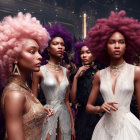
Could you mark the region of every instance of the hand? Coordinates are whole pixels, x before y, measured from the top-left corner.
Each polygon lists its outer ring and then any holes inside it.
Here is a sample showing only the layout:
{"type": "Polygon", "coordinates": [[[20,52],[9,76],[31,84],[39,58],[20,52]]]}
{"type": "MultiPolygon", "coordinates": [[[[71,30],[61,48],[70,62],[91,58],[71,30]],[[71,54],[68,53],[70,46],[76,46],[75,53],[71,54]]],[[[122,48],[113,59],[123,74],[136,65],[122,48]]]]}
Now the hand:
{"type": "Polygon", "coordinates": [[[90,66],[88,65],[83,65],[85,66],[81,66],[78,70],[75,76],[77,78],[81,77],[87,69],[89,69],[90,66]]]}
{"type": "Polygon", "coordinates": [[[100,112],[104,112],[104,111],[108,113],[109,114],[111,114],[111,110],[116,111],[119,109],[113,104],[119,104],[116,102],[104,102],[100,108],[100,112]]]}
{"type": "Polygon", "coordinates": [[[54,114],[52,109],[48,108],[45,108],[45,110],[47,113],[46,112],[47,116],[48,117],[49,117],[53,115],[54,114]]]}
{"type": "Polygon", "coordinates": [[[75,128],[72,127],[72,140],[75,140],[75,128]]]}

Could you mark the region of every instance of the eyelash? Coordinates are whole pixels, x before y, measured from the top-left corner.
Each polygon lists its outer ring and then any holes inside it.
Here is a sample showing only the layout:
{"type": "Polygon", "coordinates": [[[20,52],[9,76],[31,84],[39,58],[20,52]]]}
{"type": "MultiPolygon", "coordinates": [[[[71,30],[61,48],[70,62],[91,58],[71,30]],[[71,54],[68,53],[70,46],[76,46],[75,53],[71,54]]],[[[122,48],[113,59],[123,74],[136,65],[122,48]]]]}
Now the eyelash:
{"type": "Polygon", "coordinates": [[[33,54],[36,52],[33,50],[31,50],[30,53],[33,54]]]}

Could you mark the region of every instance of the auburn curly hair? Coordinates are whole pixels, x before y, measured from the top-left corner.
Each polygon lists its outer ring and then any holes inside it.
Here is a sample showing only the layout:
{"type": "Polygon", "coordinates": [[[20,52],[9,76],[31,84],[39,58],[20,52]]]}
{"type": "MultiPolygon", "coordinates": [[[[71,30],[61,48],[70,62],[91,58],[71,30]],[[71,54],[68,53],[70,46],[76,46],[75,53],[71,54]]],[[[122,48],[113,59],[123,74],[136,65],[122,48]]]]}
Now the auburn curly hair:
{"type": "Polygon", "coordinates": [[[126,49],[124,57],[124,60],[129,63],[132,63],[135,55],[136,55],[137,52],[140,52],[140,24],[138,20],[130,17],[125,17],[126,13],[126,12],[122,10],[118,13],[116,13],[112,11],[109,17],[107,18],[98,19],[96,25],[90,29],[86,38],[86,43],[89,48],[99,62],[102,64],[108,65],[109,63],[109,55],[108,55],[106,47],[108,40],[114,32],[119,32],[123,34],[125,38],[126,44],[126,49]]]}

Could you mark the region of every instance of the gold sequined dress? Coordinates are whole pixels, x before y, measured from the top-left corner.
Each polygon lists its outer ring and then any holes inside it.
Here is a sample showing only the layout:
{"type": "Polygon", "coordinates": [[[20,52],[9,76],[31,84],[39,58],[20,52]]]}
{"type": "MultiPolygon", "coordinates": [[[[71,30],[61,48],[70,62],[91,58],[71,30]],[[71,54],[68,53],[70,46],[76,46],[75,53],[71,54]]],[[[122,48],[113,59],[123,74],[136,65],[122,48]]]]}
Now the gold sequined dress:
{"type": "MultiPolygon", "coordinates": [[[[26,100],[30,107],[29,111],[27,113],[23,114],[23,128],[25,139],[26,140],[41,140],[42,127],[44,118],[45,118],[45,112],[44,108],[38,100],[34,97],[36,101],[37,102],[35,102],[29,98],[29,92],[27,95],[27,89],[25,89],[19,81],[13,78],[5,88],[3,93],[2,100],[2,106],[4,106],[4,99],[6,94],[10,91],[18,91],[25,96],[26,100]]],[[[34,96],[33,94],[32,96],[34,96]]]]}

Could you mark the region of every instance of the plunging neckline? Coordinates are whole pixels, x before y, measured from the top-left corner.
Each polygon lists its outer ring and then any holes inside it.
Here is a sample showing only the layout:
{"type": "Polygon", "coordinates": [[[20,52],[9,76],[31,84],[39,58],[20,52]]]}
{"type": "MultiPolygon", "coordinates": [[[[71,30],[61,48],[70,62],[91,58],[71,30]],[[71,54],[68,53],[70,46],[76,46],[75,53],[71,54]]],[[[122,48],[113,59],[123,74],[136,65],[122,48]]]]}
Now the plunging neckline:
{"type": "Polygon", "coordinates": [[[62,80],[59,82],[61,83],[59,83],[54,75],[47,69],[46,65],[45,64],[45,69],[48,73],[49,71],[49,75],[50,73],[51,75],[55,80],[58,86],[62,86],[61,85],[63,81],[65,76],[63,68],[61,67],[62,68],[63,76],[62,80]]]}
{"type": "Polygon", "coordinates": [[[116,82],[114,86],[114,93],[113,90],[113,80],[111,76],[111,72],[110,67],[108,67],[109,79],[111,90],[112,94],[115,96],[116,95],[116,91],[118,87],[118,83],[120,79],[120,77],[121,77],[124,70],[126,64],[125,64],[120,73],[116,80],[116,82]]]}

